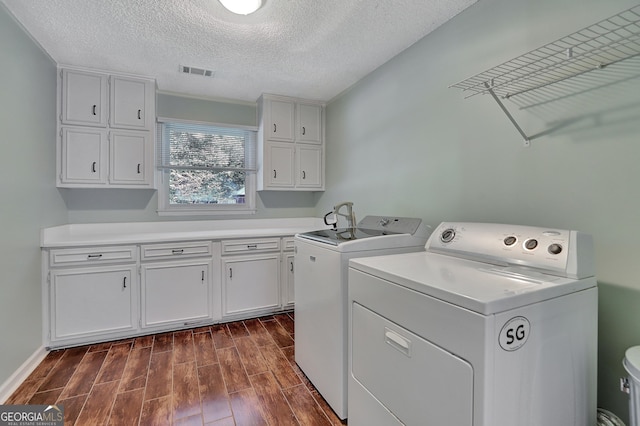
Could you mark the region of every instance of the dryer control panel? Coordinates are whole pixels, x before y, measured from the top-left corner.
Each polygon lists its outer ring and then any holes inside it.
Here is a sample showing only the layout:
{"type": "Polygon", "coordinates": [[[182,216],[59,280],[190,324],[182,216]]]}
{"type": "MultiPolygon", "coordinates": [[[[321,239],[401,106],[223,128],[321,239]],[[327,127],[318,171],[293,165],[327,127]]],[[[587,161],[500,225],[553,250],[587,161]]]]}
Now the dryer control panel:
{"type": "Polygon", "coordinates": [[[572,278],[584,278],[595,275],[593,241],[590,235],[577,231],[563,230],[517,225],[485,223],[455,222],[442,222],[431,235],[425,246],[427,251],[500,265],[513,265],[531,268],[553,275],[572,278]]]}

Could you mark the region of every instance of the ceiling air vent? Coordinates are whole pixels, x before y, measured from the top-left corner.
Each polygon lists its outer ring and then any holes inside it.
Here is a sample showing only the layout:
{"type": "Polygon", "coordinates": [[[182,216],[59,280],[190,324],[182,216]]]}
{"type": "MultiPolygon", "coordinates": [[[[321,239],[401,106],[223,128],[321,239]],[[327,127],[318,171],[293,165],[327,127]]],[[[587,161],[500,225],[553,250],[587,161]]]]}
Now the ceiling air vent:
{"type": "Polygon", "coordinates": [[[213,70],[209,70],[207,69],[189,66],[186,66],[180,65],[180,72],[184,73],[189,74],[207,77],[213,77],[215,73],[213,70]]]}

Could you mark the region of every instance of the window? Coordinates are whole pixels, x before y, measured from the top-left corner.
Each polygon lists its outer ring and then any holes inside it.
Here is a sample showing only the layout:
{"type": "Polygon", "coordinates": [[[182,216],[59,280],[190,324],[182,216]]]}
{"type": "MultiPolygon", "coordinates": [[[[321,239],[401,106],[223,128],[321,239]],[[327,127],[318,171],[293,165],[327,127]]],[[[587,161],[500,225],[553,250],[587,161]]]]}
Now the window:
{"type": "Polygon", "coordinates": [[[255,213],[255,178],[256,172],[255,155],[256,133],[254,129],[227,127],[185,122],[164,122],[159,125],[158,169],[160,169],[158,187],[159,214],[208,214],[255,213]]]}

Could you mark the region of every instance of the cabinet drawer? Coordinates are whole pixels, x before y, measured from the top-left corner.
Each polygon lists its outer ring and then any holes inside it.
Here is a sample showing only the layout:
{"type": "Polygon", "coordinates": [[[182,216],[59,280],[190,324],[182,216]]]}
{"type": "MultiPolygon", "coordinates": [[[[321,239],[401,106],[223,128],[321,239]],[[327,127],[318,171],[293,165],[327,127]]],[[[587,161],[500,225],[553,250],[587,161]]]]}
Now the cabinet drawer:
{"type": "Polygon", "coordinates": [[[212,256],[212,245],[210,241],[205,242],[181,243],[154,244],[144,245],[141,246],[141,260],[165,259],[170,258],[199,257],[208,256],[212,256]]]}
{"type": "Polygon", "coordinates": [[[222,254],[238,254],[251,252],[280,251],[280,238],[270,238],[268,239],[258,239],[232,240],[222,241],[222,254]]]}
{"type": "Polygon", "coordinates": [[[92,247],[73,249],[55,249],[50,251],[49,262],[52,267],[56,266],[80,264],[117,263],[134,262],[137,260],[137,253],[136,246],[123,246],[119,247],[92,247]]]}
{"type": "Polygon", "coordinates": [[[294,249],[295,244],[294,241],[294,237],[284,237],[283,239],[282,237],[283,251],[293,251],[294,249]]]}

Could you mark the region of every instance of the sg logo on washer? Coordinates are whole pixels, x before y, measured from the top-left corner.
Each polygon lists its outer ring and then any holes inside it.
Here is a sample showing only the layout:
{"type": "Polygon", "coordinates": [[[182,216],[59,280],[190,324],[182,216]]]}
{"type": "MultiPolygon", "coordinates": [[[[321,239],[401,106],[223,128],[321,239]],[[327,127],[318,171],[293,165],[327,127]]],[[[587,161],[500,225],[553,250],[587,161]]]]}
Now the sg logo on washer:
{"type": "Polygon", "coordinates": [[[506,351],[514,351],[522,347],[526,342],[529,336],[530,328],[530,322],[524,317],[518,316],[511,319],[505,323],[500,332],[499,341],[500,346],[506,351]]]}

